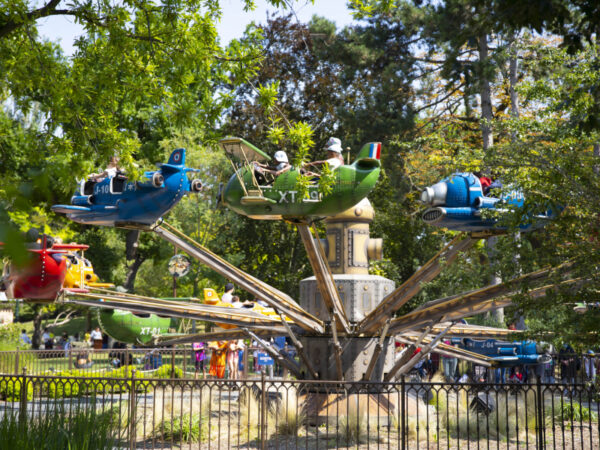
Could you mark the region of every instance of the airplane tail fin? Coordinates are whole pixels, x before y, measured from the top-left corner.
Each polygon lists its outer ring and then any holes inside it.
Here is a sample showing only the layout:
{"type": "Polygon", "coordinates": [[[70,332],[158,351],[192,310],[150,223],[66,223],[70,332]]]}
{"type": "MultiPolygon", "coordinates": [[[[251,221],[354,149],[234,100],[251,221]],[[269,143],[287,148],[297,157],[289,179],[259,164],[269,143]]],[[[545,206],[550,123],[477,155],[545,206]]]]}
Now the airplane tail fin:
{"type": "Polygon", "coordinates": [[[171,154],[167,163],[157,163],[156,165],[165,173],[179,172],[183,168],[185,164],[186,154],[186,150],[183,148],[176,148],[171,154]]]}
{"type": "Polygon", "coordinates": [[[186,151],[184,148],[176,148],[172,153],[167,163],[167,164],[172,165],[185,165],[186,151]]]}
{"type": "Polygon", "coordinates": [[[381,142],[372,142],[364,145],[361,149],[355,162],[358,165],[365,168],[371,168],[380,166],[381,146],[381,142]]]}

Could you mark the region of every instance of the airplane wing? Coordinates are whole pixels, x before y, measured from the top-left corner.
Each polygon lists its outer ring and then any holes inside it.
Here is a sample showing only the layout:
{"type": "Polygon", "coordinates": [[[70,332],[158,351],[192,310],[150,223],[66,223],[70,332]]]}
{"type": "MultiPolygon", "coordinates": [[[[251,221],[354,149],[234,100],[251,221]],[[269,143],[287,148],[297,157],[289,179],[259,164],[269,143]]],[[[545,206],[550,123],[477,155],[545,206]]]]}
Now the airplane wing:
{"type": "Polygon", "coordinates": [[[241,138],[235,137],[227,137],[219,141],[219,144],[229,158],[234,158],[243,162],[248,161],[254,161],[263,162],[270,161],[271,157],[267,154],[250,143],[241,138]]]}
{"type": "Polygon", "coordinates": [[[70,296],[67,302],[82,305],[102,308],[119,309],[141,313],[146,313],[206,321],[211,321],[239,326],[267,326],[280,323],[280,318],[268,316],[244,309],[194,304],[189,303],[147,298],[136,298],[120,297],[116,295],[82,294],[70,296]]]}
{"type": "MultiPolygon", "coordinates": [[[[174,338],[164,335],[157,338],[161,345],[171,345],[205,341],[231,340],[244,339],[248,338],[247,332],[243,329],[232,329],[220,331],[187,335],[182,337],[174,338]]],[[[252,332],[260,337],[267,338],[281,336],[287,336],[288,334],[286,330],[283,326],[271,326],[267,327],[252,327],[252,332]]]]}
{"type": "MultiPolygon", "coordinates": [[[[54,244],[52,247],[53,250],[85,250],[89,249],[89,245],[81,244],[54,244]]],[[[60,206],[62,205],[58,205],[56,206],[60,206]]]]}
{"type": "MultiPolygon", "coordinates": [[[[522,332],[522,331],[483,326],[468,324],[464,324],[456,323],[446,334],[447,337],[453,337],[462,338],[466,337],[477,338],[505,338],[508,336],[514,335],[522,332]]],[[[450,323],[448,322],[443,322],[433,326],[431,332],[433,334],[439,333],[446,329],[450,323]]]]}
{"type": "Polygon", "coordinates": [[[88,212],[92,211],[92,209],[88,207],[77,206],[71,205],[53,205],[51,208],[53,212],[67,214],[75,212],[88,212]]]}

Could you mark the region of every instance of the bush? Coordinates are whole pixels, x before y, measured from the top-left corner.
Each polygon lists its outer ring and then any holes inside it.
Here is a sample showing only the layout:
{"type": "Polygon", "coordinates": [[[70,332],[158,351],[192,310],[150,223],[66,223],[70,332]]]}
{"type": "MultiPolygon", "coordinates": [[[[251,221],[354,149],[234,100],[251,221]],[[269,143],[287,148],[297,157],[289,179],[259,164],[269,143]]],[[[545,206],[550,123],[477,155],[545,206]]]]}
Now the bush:
{"type": "MultiPolygon", "coordinates": [[[[7,401],[19,401],[21,398],[22,378],[14,376],[9,378],[3,378],[0,382],[0,399],[7,401]]],[[[30,380],[27,383],[27,400],[33,400],[33,385],[30,380]]]]}
{"type": "Polygon", "coordinates": [[[58,379],[57,380],[53,380],[48,383],[48,390],[47,395],[51,398],[55,398],[71,397],[78,396],[82,390],[81,388],[86,386],[81,386],[80,382],[76,380],[58,379]]]}
{"type": "Polygon", "coordinates": [[[152,374],[152,378],[183,378],[183,372],[181,368],[175,367],[172,372],[170,365],[164,365],[159,368],[152,374]]]}
{"type": "Polygon", "coordinates": [[[171,440],[182,442],[197,442],[200,440],[205,440],[207,435],[207,421],[205,416],[202,420],[203,424],[200,425],[201,419],[201,415],[197,413],[190,416],[189,412],[175,418],[171,420],[164,420],[159,424],[157,426],[156,431],[157,437],[167,440],[171,440]]]}
{"type": "Polygon", "coordinates": [[[554,412],[554,419],[556,422],[569,421],[578,422],[593,421],[597,421],[598,414],[577,402],[562,403],[562,402],[554,412]]]}

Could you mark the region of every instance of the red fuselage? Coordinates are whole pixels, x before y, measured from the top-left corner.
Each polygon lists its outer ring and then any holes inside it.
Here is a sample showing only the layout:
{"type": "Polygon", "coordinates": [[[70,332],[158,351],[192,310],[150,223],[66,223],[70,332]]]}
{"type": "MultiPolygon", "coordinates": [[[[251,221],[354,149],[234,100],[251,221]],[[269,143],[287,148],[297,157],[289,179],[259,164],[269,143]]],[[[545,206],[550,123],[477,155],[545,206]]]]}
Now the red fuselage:
{"type": "Polygon", "coordinates": [[[62,287],[67,271],[67,262],[63,255],[66,251],[41,248],[38,250],[30,250],[32,258],[28,264],[21,268],[13,268],[10,275],[10,280],[8,289],[9,297],[20,299],[48,301],[54,301],[62,287]]]}

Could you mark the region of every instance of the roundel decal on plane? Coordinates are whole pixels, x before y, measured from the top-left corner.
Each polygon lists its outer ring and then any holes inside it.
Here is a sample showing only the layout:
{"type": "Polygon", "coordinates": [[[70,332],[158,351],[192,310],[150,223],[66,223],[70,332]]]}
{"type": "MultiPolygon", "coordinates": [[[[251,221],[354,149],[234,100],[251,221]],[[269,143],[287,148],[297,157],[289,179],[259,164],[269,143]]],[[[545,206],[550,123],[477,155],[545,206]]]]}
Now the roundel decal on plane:
{"type": "Polygon", "coordinates": [[[173,155],[173,159],[175,162],[179,162],[179,161],[181,157],[181,156],[180,152],[178,152],[173,155]]]}

